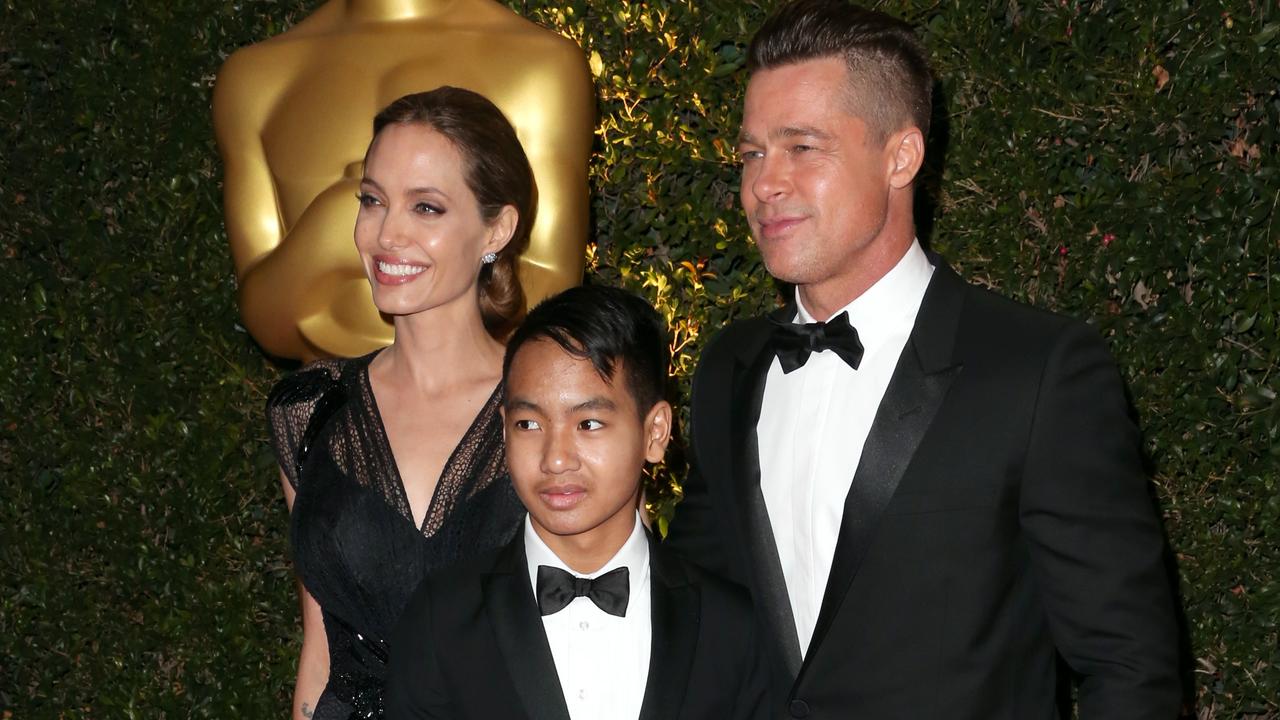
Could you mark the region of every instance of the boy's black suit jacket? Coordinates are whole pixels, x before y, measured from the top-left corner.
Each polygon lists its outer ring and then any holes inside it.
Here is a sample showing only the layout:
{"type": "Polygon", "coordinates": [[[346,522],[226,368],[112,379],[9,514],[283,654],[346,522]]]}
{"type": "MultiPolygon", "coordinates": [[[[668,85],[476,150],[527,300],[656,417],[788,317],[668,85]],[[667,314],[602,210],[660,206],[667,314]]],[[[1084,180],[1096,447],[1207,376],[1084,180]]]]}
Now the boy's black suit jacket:
{"type": "MultiPolygon", "coordinates": [[[[433,574],[416,590],[393,636],[385,706],[389,720],[436,718],[455,720],[570,720],[530,580],[522,532],[507,547],[476,560],[433,574]]],[[[639,720],[703,720],[766,719],[767,675],[747,592],[694,567],[650,540],[652,641],[649,674],[639,720]]]]}
{"type": "MultiPolygon", "coordinates": [[[[1057,654],[1080,676],[1079,706],[1082,719],[1169,720],[1178,713],[1177,633],[1162,536],[1120,378],[1103,342],[1086,325],[1021,305],[968,285],[935,256],[936,268],[911,333],[877,413],[845,503],[834,558],[811,644],[803,660],[760,482],[756,429],[767,370],[774,357],[767,344],[773,325],[764,317],[733,324],[710,342],[692,383],[691,434],[696,471],[686,482],[666,543],[699,564],[750,587],[770,658],[775,716],[801,718],[1039,720],[1057,717],[1057,654]]],[[[795,308],[785,308],[775,319],[790,321],[795,308]]]]}

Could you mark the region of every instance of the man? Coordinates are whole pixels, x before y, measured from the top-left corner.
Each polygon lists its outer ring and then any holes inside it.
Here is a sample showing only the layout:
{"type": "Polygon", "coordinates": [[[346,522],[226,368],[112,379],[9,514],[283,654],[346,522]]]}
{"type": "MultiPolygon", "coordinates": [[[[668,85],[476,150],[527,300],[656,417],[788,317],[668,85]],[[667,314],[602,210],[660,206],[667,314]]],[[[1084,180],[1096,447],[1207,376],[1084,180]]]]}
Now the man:
{"type": "Polygon", "coordinates": [[[769,642],[775,712],[782,717],[1021,720],[1058,717],[1058,655],[1079,675],[1079,712],[1085,718],[1175,718],[1180,701],[1171,592],[1162,562],[1163,540],[1142,470],[1139,435],[1128,415],[1120,378],[1101,340],[1084,324],[1031,309],[968,285],[915,241],[912,188],[923,159],[933,84],[922,47],[905,23],[837,0],[800,0],[782,6],[753,39],[740,145],[743,207],[769,272],[796,287],[794,304],[773,315],[733,324],[708,344],[693,383],[691,434],[696,467],[671,526],[670,542],[692,559],[750,587],[769,642]]]}
{"type": "Polygon", "coordinates": [[[578,286],[538,305],[508,343],[504,367],[504,424],[508,467],[516,490],[529,512],[524,532],[500,553],[443,572],[424,581],[406,610],[392,647],[387,694],[388,718],[579,720],[766,719],[765,677],[750,603],[742,590],[703,573],[651,541],[637,513],[643,465],[662,460],[671,430],[671,406],[662,398],[668,364],[662,322],[643,299],[615,288],[578,286]]]}

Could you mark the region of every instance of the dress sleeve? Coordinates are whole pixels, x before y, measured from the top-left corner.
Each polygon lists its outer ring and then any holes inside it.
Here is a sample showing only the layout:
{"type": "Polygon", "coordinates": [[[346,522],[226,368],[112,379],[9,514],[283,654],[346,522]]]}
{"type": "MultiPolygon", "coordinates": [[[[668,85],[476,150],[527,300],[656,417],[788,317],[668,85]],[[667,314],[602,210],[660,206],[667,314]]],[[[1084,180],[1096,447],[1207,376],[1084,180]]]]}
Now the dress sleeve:
{"type": "Polygon", "coordinates": [[[297,464],[300,448],[320,399],[337,384],[340,367],[331,362],[320,361],[312,364],[278,382],[269,394],[266,405],[266,413],[274,452],[278,463],[291,485],[296,489],[299,483],[297,464]]]}

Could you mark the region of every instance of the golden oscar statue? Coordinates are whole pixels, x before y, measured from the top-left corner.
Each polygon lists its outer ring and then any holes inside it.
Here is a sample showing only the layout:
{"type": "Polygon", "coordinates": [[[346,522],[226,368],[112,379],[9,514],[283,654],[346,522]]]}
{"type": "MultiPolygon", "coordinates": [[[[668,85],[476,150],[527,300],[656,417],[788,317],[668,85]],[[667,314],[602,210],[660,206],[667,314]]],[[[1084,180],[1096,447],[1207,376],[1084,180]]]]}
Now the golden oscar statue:
{"type": "Polygon", "coordinates": [[[587,162],[594,123],[594,92],[583,52],[574,42],[524,19],[492,0],[331,0],[287,32],[232,54],[219,73],[213,99],[214,126],[224,163],[226,224],[239,285],[239,303],[245,327],[270,355],[307,360],[322,356],[356,356],[392,342],[392,327],[374,308],[368,283],[352,242],[362,158],[372,133],[372,119],[379,110],[400,96],[450,84],[484,94],[502,110],[515,128],[532,165],[538,192],[537,218],[520,272],[529,304],[581,281],[588,222],[587,162]]]}

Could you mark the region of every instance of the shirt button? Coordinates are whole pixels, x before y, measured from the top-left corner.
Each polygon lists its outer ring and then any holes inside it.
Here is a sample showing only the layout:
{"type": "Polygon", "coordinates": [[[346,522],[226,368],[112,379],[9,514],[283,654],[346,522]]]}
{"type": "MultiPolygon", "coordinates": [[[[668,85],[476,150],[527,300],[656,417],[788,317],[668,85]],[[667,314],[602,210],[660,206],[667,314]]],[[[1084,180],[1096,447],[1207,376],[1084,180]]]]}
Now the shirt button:
{"type": "Polygon", "coordinates": [[[585,700],[585,689],[580,689],[578,692],[578,699],[583,700],[585,700]]]}
{"type": "Polygon", "coordinates": [[[579,630],[585,630],[589,629],[589,622],[584,620],[585,621],[580,621],[579,626],[579,630]]]}

